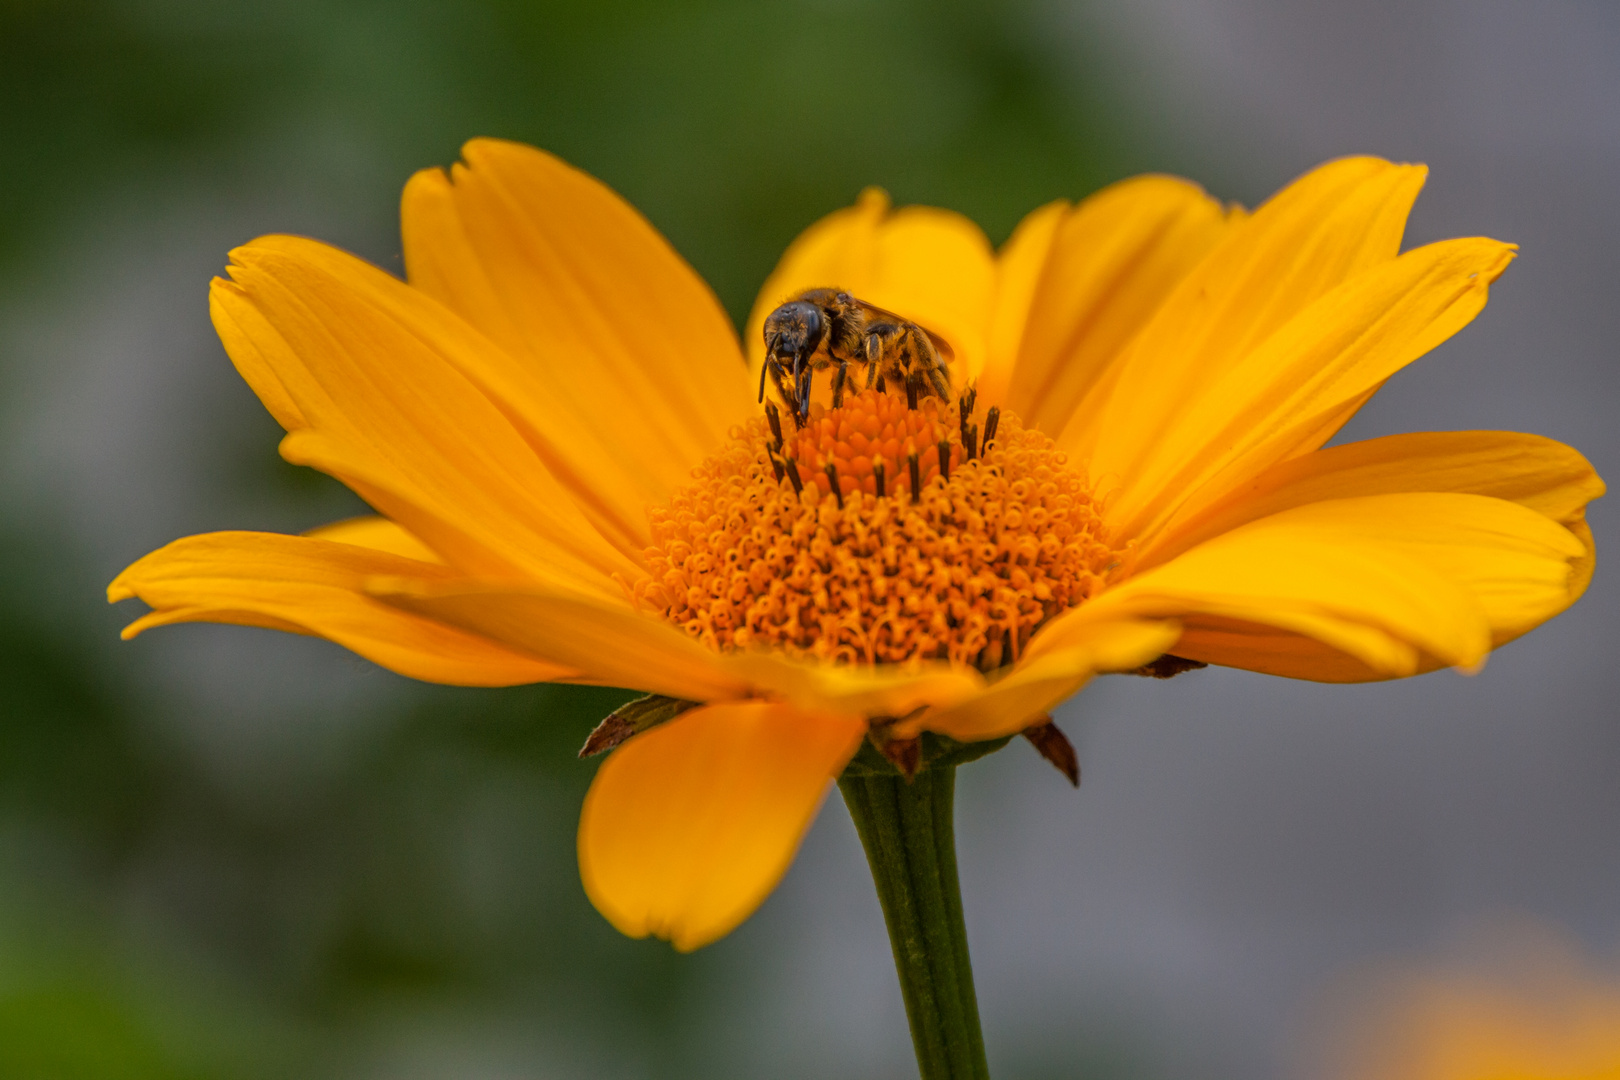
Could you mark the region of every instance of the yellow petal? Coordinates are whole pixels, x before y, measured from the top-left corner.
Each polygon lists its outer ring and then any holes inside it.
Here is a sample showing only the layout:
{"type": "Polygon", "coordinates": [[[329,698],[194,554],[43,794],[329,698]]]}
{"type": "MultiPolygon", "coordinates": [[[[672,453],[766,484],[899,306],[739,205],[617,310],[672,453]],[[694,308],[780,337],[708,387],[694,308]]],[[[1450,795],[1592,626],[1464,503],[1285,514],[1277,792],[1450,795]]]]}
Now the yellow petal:
{"type": "Polygon", "coordinates": [[[376,578],[366,583],[368,594],[583,672],[579,681],[635,689],[698,701],[719,701],[761,696],[789,702],[809,711],[842,715],[902,716],[923,707],[952,704],[972,697],[984,688],[983,676],[975,670],[938,663],[904,667],[864,668],[793,659],[770,651],[718,654],[664,621],[631,609],[627,602],[588,597],[565,589],[467,582],[437,583],[376,578]]]}
{"type": "Polygon", "coordinates": [[[604,184],[541,150],[499,140],[479,139],[465,144],[463,164],[420,172],[408,183],[401,208],[405,256],[410,283],[442,301],[504,348],[468,376],[495,389],[560,479],[580,489],[594,486],[615,531],[645,546],[644,506],[666,499],[754,408],[735,332],[711,290],[643,216],[604,184]]]}
{"type": "Polygon", "coordinates": [[[1197,515],[1179,519],[1165,530],[1158,543],[1140,557],[1137,566],[1145,569],[1195,545],[1254,520],[1298,506],[1328,499],[1406,492],[1452,492],[1485,495],[1516,502],[1569,527],[1583,518],[1585,505],[1603,494],[1606,486],[1583,455],[1561,443],[1538,435],[1491,431],[1406,433],[1318,450],[1276,464],[1197,515]]]}
{"type": "MultiPolygon", "coordinates": [[[[1174,514],[1220,497],[1279,460],[1313,448],[1306,440],[1327,438],[1326,417],[1343,415],[1343,405],[1364,398],[1383,381],[1466,325],[1485,304],[1489,285],[1514,256],[1512,246],[1483,238],[1429,244],[1363,273],[1313,303],[1222,373],[1159,386],[1151,400],[1132,397],[1130,372],[1113,383],[1110,400],[1116,411],[1105,418],[1091,415],[1084,406],[1059,441],[1070,452],[1091,437],[1081,428],[1092,420],[1107,425],[1087,462],[1096,483],[1115,492],[1107,516],[1120,535],[1146,541],[1174,514]]],[[[1135,347],[1125,364],[1136,363],[1135,347]]]]}
{"type": "Polygon", "coordinates": [[[613,925],[632,938],[652,935],[670,940],[681,952],[699,948],[729,933],[758,907],[782,878],[832,782],[857,749],[866,727],[858,718],[808,715],[785,706],[755,701],[697,708],[626,743],[602,764],[586,797],[579,826],[580,872],[589,898],[613,925]]]}
{"type": "Polygon", "coordinates": [[[137,596],[155,610],[125,628],[126,639],[149,627],[189,621],[206,621],[266,627],[327,638],[397,673],[428,681],[461,685],[499,686],[572,678],[574,671],[507,648],[489,640],[366,597],[360,587],[369,576],[384,574],[440,582],[456,576],[442,565],[420,562],[379,550],[320,539],[248,532],[224,532],[183,538],[144,557],[120,574],[107,591],[111,603],[137,596]]]}
{"type": "Polygon", "coordinates": [[[987,239],[977,225],[961,215],[936,208],[913,206],[890,212],[888,197],[878,189],[867,189],[854,206],[833,213],[810,227],[792,243],[763,287],[747,324],[744,343],[755,384],[764,358],[763,321],[773,309],[801,291],[816,287],[835,287],[915,321],[948,339],[955,354],[950,373],[958,386],[983,369],[995,277],[994,257],[987,239]]]}
{"type": "Polygon", "coordinates": [[[978,741],[1016,733],[1075,693],[1095,674],[1130,670],[1142,666],[1169,651],[1179,638],[1179,628],[1174,622],[1127,619],[1106,621],[1093,618],[1073,622],[1060,628],[1059,635],[1038,634],[1012,670],[981,693],[959,703],[932,710],[897,729],[898,735],[909,736],[919,730],[935,731],[963,741],[978,741]]]}
{"type": "Polygon", "coordinates": [[[423,562],[443,564],[443,559],[421,540],[397,524],[385,518],[373,515],[357,517],[336,522],[307,531],[304,535],[311,538],[363,547],[386,552],[423,562]]]}
{"type": "Polygon", "coordinates": [[[364,584],[367,594],[403,609],[456,626],[583,673],[578,681],[647,691],[695,701],[739,699],[750,695],[749,683],[727,666],[724,658],[667,623],[632,610],[627,601],[615,603],[577,593],[470,582],[434,582],[416,578],[375,577],[364,584]]]}
{"type": "Polygon", "coordinates": [[[984,691],[984,676],[975,669],[938,662],[909,665],[858,666],[796,660],[775,652],[743,652],[724,657],[725,669],[746,680],[755,694],[792,702],[810,711],[878,717],[906,716],[921,708],[963,702],[984,691]]]}
{"type": "Polygon", "coordinates": [[[216,326],[232,358],[243,357],[242,372],[293,426],[282,450],[293,461],[327,469],[369,498],[386,493],[388,502],[372,504],[428,542],[449,561],[471,572],[511,578],[566,573],[598,589],[613,590],[609,574],[631,570],[635,565],[603,539],[498,406],[461,371],[475,365],[465,358],[497,348],[447,309],[368,264],[311,240],[269,238],[233,252],[232,282],[216,281],[211,296],[216,326]]]}
{"type": "Polygon", "coordinates": [[[1396,257],[1406,217],[1427,172],[1420,167],[1395,165],[1375,158],[1350,158],[1325,164],[1298,180],[1226,232],[1226,238],[1171,293],[1127,350],[1087,392],[1061,441],[1080,460],[1097,460],[1096,476],[1124,466],[1143,442],[1163,438],[1184,412],[1182,397],[1197,396],[1302,311],[1346,282],[1396,257]]]}
{"type": "Polygon", "coordinates": [[[1149,175],[1111,185],[1069,210],[1057,203],[1037,210],[1018,228],[998,258],[998,287],[992,325],[991,354],[979,386],[982,398],[1015,412],[1026,425],[1059,434],[1080,400],[1177,285],[1216,245],[1242,215],[1229,212],[1193,183],[1170,177],[1149,175]]]}
{"type": "MultiPolygon", "coordinates": [[[[1187,633],[1173,651],[1197,659],[1216,659],[1194,645],[1202,633],[1254,633],[1274,637],[1279,630],[1312,639],[1350,656],[1375,677],[1405,676],[1436,665],[1475,666],[1491,647],[1538,624],[1569,606],[1571,563],[1585,554],[1583,543],[1568,530],[1531,509],[1503,500],[1471,494],[1409,493],[1338,499],[1297,507],[1240,527],[1118,585],[1088,605],[1090,617],[1126,615],[1180,619],[1187,633]]],[[[1248,657],[1223,651],[1216,662],[1281,674],[1299,674],[1267,665],[1273,649],[1248,657]]]]}

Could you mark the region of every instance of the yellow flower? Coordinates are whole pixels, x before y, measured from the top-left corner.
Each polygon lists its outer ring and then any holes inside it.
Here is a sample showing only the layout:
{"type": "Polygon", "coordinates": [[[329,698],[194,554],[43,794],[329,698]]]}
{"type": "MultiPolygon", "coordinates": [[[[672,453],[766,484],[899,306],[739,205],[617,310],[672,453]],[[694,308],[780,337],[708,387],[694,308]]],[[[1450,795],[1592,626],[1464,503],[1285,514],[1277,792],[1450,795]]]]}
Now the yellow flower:
{"type": "Polygon", "coordinates": [[[1426,172],[1366,157],[1330,162],[1249,214],[1218,204],[1189,182],[1150,175],[1032,213],[998,253],[970,221],[941,209],[891,208],[873,191],[796,240],[764,287],[741,346],[711,291],[637,212],[596,180],[533,148],[479,139],[452,170],[416,174],[402,199],[406,283],[323,243],[273,235],[238,249],[211,294],[214,323],[236,367],[287,431],[281,455],[339,477],[380,513],[295,536],[230,531],[182,539],[136,562],[109,587],[112,600],[138,596],[154,609],[125,631],[190,620],[245,623],[325,636],[401,674],[449,684],[498,685],[550,680],[628,687],[701,704],[619,747],[599,771],[581,816],[580,863],[589,896],[620,930],[694,948],[729,932],[775,887],[826,791],[875,721],[894,740],[930,731],[971,742],[1019,732],[1098,673],[1134,670],[1164,654],[1320,681],[1360,681],[1480,665],[1488,651],[1565,609],[1586,587],[1594,560],[1583,508],[1604,486],[1580,454],[1542,437],[1492,432],[1412,434],[1320,449],[1387,378],[1472,320],[1514,248],[1489,239],[1448,240],[1398,255],[1404,221],[1426,172]],[[857,389],[834,411],[823,375],[810,423],[775,436],[757,403],[764,315],[798,290],[831,284],[907,317],[950,342],[953,385],[978,389],[972,417],[930,397],[913,413],[895,391],[857,389]]]}

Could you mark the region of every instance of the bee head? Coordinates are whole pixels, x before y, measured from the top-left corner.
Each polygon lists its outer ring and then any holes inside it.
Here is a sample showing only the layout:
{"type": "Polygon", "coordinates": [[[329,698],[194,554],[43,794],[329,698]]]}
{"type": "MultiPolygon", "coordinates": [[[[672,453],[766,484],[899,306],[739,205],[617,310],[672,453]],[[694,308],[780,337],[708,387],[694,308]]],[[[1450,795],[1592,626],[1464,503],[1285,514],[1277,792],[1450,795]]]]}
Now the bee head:
{"type": "Polygon", "coordinates": [[[825,334],[826,322],[821,310],[817,305],[803,301],[794,301],[779,306],[764,321],[763,335],[769,357],[785,366],[792,366],[795,358],[802,363],[818,348],[825,334]]]}

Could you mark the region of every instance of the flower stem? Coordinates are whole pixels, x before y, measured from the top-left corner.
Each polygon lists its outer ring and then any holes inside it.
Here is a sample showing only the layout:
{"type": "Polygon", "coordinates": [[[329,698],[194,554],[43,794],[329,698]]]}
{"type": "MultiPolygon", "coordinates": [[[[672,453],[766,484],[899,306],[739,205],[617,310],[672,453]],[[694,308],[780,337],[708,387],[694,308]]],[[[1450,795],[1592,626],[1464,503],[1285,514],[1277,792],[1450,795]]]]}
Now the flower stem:
{"type": "Polygon", "coordinates": [[[953,818],[956,763],[946,755],[928,763],[909,781],[874,754],[862,754],[838,781],[866,852],[885,918],[922,1080],[987,1080],[989,1075],[973,983],[956,863],[953,818]]]}

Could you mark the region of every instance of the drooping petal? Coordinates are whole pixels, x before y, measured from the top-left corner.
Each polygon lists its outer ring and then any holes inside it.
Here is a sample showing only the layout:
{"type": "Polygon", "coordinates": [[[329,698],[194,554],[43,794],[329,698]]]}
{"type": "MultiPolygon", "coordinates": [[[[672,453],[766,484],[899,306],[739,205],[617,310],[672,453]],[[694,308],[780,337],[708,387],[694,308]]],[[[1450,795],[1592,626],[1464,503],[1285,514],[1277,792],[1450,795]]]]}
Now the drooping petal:
{"type": "Polygon", "coordinates": [[[810,715],[784,705],[755,701],[716,705],[692,710],[623,744],[603,763],[586,797],[579,826],[580,872],[589,898],[613,925],[632,938],[652,935],[670,940],[681,952],[699,948],[730,932],[759,906],[785,873],[832,782],[858,747],[866,726],[860,718],[810,715]]]}
{"type": "Polygon", "coordinates": [[[966,742],[989,739],[1019,732],[1080,689],[1095,674],[1132,670],[1154,660],[1174,647],[1180,633],[1179,625],[1169,620],[1093,619],[1075,620],[1062,627],[1058,635],[1037,634],[1012,671],[976,695],[956,704],[931,710],[910,723],[897,725],[898,735],[907,736],[920,729],[938,732],[966,742]]]}
{"type": "Polygon", "coordinates": [[[616,532],[645,544],[643,506],[664,500],[754,407],[732,324],[707,285],[640,213],[599,181],[538,149],[498,140],[477,139],[463,147],[464,164],[419,172],[408,184],[401,207],[405,257],[410,282],[456,311],[503,347],[469,376],[495,388],[553,471],[584,499],[599,499],[616,532]]]}
{"type": "Polygon", "coordinates": [[[1162,533],[1159,542],[1140,556],[1136,566],[1145,569],[1211,538],[1253,521],[1294,507],[1329,499],[1408,492],[1451,492],[1484,495],[1519,503],[1569,527],[1582,520],[1586,504],[1604,494],[1605,486],[1588,461],[1571,447],[1538,435],[1493,431],[1405,433],[1319,450],[1278,463],[1195,516],[1177,519],[1162,533]]]}
{"type": "Polygon", "coordinates": [[[718,701],[763,696],[791,702],[819,714],[903,716],[923,707],[955,704],[981,692],[986,682],[976,670],[939,663],[910,668],[831,665],[766,651],[717,653],[663,620],[632,610],[627,602],[608,602],[555,588],[468,582],[443,583],[375,578],[365,584],[369,595],[584,672],[578,681],[643,690],[691,700],[718,701]]]}
{"type": "Polygon", "coordinates": [[[572,678],[577,672],[368,597],[361,587],[369,577],[380,574],[437,582],[454,579],[455,573],[442,565],[414,560],[381,550],[321,539],[249,532],[223,532],[183,538],[142,558],[119,575],[107,590],[111,602],[138,597],[154,609],[124,630],[126,640],[150,627],[190,621],[217,622],[266,627],[327,638],[397,673],[428,681],[461,685],[500,686],[572,678]]]}
{"type": "Polygon", "coordinates": [[[216,280],[211,295],[215,326],[241,372],[290,428],[283,456],[330,471],[447,558],[469,572],[508,578],[569,576],[582,589],[616,593],[608,575],[632,569],[634,564],[601,537],[495,402],[463,373],[496,346],[440,304],[366,263],[316,242],[291,238],[270,238],[233,252],[232,282],[216,280]]]}
{"type": "Polygon", "coordinates": [[[307,531],[304,535],[311,538],[352,545],[390,553],[419,561],[443,564],[443,559],[422,541],[398,524],[380,516],[368,515],[335,522],[307,531]]]}
{"type": "Polygon", "coordinates": [[[1107,516],[1120,535],[1145,542],[1174,514],[1216,499],[1281,459],[1315,448],[1310,442],[1332,435],[1324,420],[1343,416],[1345,404],[1361,400],[1391,375],[1465,326],[1484,305],[1488,288],[1513,257],[1512,246],[1488,239],[1468,239],[1430,244],[1363,273],[1316,301],[1218,376],[1159,386],[1152,400],[1132,396],[1151,393],[1127,374],[1112,382],[1110,415],[1100,417],[1084,405],[1059,441],[1071,454],[1084,454],[1083,443],[1093,446],[1087,460],[1095,482],[1113,492],[1107,516]],[[1107,426],[1106,432],[1087,433],[1089,422],[1107,426]]]}
{"type": "Polygon", "coordinates": [[[1226,235],[1242,212],[1228,210],[1189,181],[1152,174],[1113,184],[1070,209],[1055,203],[1034,212],[1020,225],[998,257],[998,287],[992,321],[990,356],[979,385],[981,397],[1016,413],[1026,425],[1055,435],[1062,430],[1080,400],[1177,285],[1226,235]]]}
{"type": "Polygon", "coordinates": [[[685,635],[673,625],[634,611],[626,600],[617,603],[561,590],[471,582],[434,582],[416,578],[373,578],[365,583],[367,594],[403,609],[456,626],[582,673],[581,682],[647,691],[695,701],[737,700],[750,695],[750,683],[727,666],[725,658],[685,635]]]}
{"type": "Polygon", "coordinates": [[[1528,507],[1478,494],[1405,493],[1330,500],[1294,508],[1237,528],[1116,586],[1075,613],[1053,621],[1054,632],[1066,618],[1128,615],[1179,619],[1185,634],[1172,650],[1179,655],[1272,673],[1317,678],[1307,662],[1279,664],[1278,659],[1316,652],[1301,642],[1280,651],[1273,639],[1251,657],[1231,648],[1233,635],[1292,636],[1310,640],[1354,659],[1355,665],[1327,664],[1341,677],[1352,668],[1361,678],[1405,676],[1437,666],[1475,667],[1490,648],[1552,617],[1571,603],[1572,563],[1587,553],[1583,543],[1567,529],[1528,507]],[[1203,647],[1217,637],[1224,645],[1219,652],[1203,647]]]}
{"type": "Polygon", "coordinates": [[[762,330],[765,318],[777,306],[810,287],[836,287],[914,321],[946,338],[955,354],[950,373],[958,385],[975,376],[983,368],[995,278],[994,258],[988,241],[978,226],[956,212],[912,205],[891,212],[888,197],[878,189],[866,189],[855,206],[832,213],[806,230],[792,243],[761,290],[747,324],[744,341],[752,380],[757,381],[764,357],[762,330]]]}

